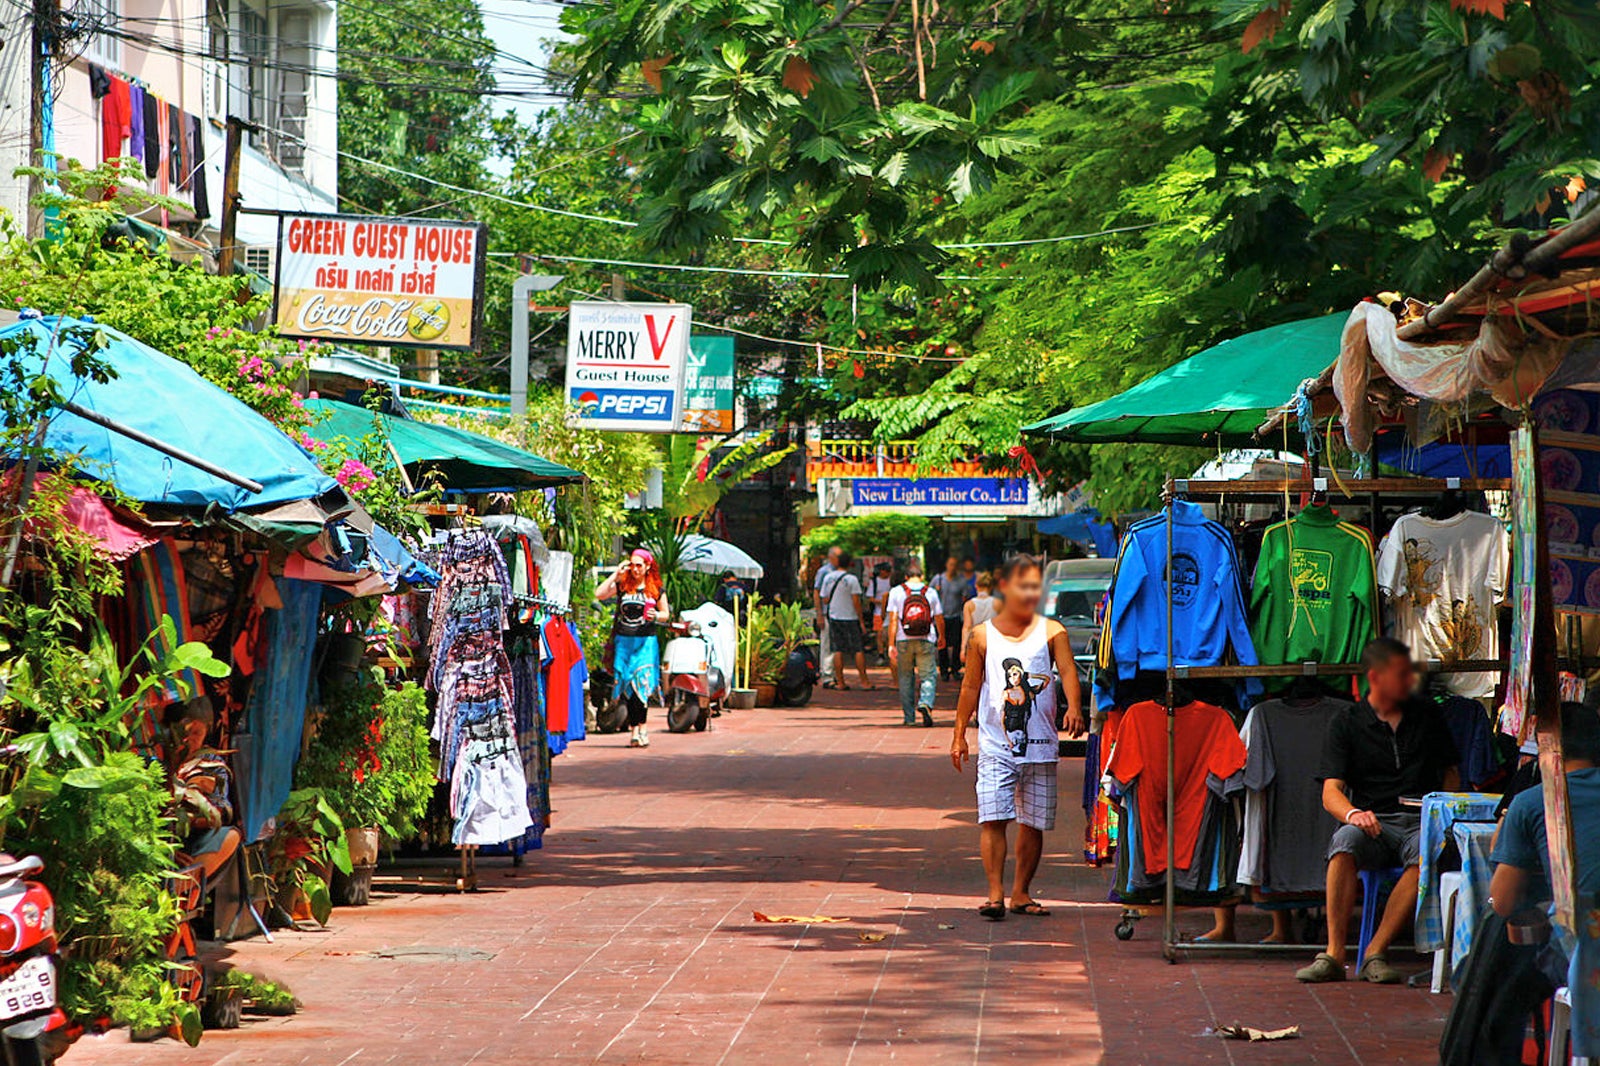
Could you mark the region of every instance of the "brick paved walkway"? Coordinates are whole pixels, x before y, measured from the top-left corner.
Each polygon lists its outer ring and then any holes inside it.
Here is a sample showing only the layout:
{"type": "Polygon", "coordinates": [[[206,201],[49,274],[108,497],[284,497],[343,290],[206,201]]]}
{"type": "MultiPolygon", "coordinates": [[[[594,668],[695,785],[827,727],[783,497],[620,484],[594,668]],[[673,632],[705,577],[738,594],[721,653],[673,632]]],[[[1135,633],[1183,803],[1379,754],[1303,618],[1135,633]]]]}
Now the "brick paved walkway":
{"type": "MultiPolygon", "coordinates": [[[[480,893],[464,896],[394,886],[368,908],[336,910],[333,931],[234,944],[231,962],[290,984],[307,1006],[297,1018],[249,1021],[241,1031],[210,1033],[195,1051],[170,1042],[130,1046],[122,1033],[82,1041],[65,1060],[68,1066],[363,1064],[523,1064],[548,1060],[615,1063],[912,1063],[997,1062],[1144,1064],[1432,1063],[1449,1000],[1426,992],[1351,984],[1311,989],[1291,980],[1296,960],[1207,959],[1173,965],[1163,962],[1153,920],[1128,944],[1112,939],[1117,909],[1102,902],[1107,876],[1076,859],[1082,816],[1075,808],[1079,768],[1063,764],[1064,826],[1052,835],[1036,895],[1058,905],[1052,918],[985,923],[972,913],[981,893],[970,788],[947,764],[948,710],[936,730],[902,729],[889,692],[820,695],[810,709],[738,712],[704,735],[656,736],[648,753],[626,750],[624,737],[596,737],[557,761],[555,830],[523,869],[485,859],[480,893]],[[1236,1021],[1267,1028],[1299,1023],[1304,1040],[1245,1046],[1202,1034],[1210,1024],[1236,1021]],[[843,924],[756,924],[753,912],[848,917],[843,924]]],[[[1207,913],[1183,919],[1191,934],[1209,927],[1207,913]]],[[[1247,915],[1240,931],[1259,937],[1265,928],[1247,915]]]]}

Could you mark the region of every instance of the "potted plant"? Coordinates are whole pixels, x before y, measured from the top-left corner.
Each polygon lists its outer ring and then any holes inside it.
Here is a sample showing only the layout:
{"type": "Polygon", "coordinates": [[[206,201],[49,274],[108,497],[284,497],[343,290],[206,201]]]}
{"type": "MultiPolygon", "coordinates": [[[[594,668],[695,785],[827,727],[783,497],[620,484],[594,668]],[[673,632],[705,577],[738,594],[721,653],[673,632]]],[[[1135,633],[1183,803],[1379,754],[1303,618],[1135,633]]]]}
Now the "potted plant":
{"type": "Polygon", "coordinates": [[[335,868],[349,874],[351,867],[343,823],[318,788],[299,788],[292,790],[275,819],[276,826],[267,848],[268,867],[275,887],[274,904],[289,926],[308,920],[325,927],[332,905],[328,881],[335,868]]]}
{"type": "Polygon", "coordinates": [[[425,811],[435,780],[429,756],[425,695],[419,687],[409,682],[393,689],[383,685],[381,672],[372,669],[355,683],[329,692],[314,723],[315,733],[296,771],[296,785],[317,790],[342,823],[352,869],[347,876],[335,872],[332,887],[335,901],[348,905],[367,904],[381,836],[406,837],[425,811]]]}
{"type": "Polygon", "coordinates": [[[740,631],[739,657],[746,664],[749,683],[755,690],[755,705],[769,707],[776,705],[778,686],[787,658],[786,653],[781,650],[775,610],[767,605],[752,602],[745,624],[740,631]]]}

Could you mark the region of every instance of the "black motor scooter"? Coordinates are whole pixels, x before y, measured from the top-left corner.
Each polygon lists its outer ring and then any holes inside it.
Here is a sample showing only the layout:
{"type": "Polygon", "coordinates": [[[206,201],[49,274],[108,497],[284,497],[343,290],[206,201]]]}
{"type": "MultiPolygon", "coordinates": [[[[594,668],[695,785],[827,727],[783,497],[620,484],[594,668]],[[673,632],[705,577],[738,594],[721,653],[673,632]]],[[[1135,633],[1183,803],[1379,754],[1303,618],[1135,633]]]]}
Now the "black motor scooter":
{"type": "Polygon", "coordinates": [[[587,695],[588,726],[593,731],[604,734],[618,733],[627,727],[628,708],[624,699],[614,696],[614,675],[611,668],[613,644],[608,640],[603,654],[604,664],[591,664],[587,695]]]}
{"type": "Polygon", "coordinates": [[[788,654],[783,673],[778,684],[778,699],[783,706],[795,707],[804,706],[810,702],[815,686],[820,680],[819,642],[807,641],[796,645],[788,654]]]}

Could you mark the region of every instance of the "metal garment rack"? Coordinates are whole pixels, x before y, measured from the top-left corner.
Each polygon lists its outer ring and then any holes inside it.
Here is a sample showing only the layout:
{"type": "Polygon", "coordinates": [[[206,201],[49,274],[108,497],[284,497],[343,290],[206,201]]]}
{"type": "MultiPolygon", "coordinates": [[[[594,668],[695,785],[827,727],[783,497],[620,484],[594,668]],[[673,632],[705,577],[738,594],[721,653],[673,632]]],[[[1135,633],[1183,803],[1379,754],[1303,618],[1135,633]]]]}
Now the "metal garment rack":
{"type": "MultiPolygon", "coordinates": [[[[1249,954],[1319,950],[1315,945],[1229,943],[1205,941],[1178,942],[1176,933],[1175,810],[1176,791],[1175,740],[1176,681],[1190,678],[1241,679],[1276,677],[1353,677],[1361,672],[1358,664],[1327,664],[1314,662],[1261,666],[1229,665],[1207,666],[1176,666],[1173,661],[1174,644],[1172,571],[1174,548],[1174,499],[1192,496],[1283,501],[1287,496],[1306,494],[1335,494],[1357,503],[1364,496],[1375,517],[1379,496],[1432,500],[1446,491],[1510,491],[1510,479],[1452,478],[1441,479],[1383,478],[1330,484],[1327,477],[1241,481],[1168,479],[1165,486],[1166,565],[1163,577],[1166,599],[1166,677],[1165,700],[1167,755],[1165,859],[1162,952],[1167,961],[1175,963],[1179,953],[1249,954]]],[[[1505,671],[1504,660],[1472,660],[1449,663],[1419,663],[1426,672],[1449,673],[1505,671]]]]}

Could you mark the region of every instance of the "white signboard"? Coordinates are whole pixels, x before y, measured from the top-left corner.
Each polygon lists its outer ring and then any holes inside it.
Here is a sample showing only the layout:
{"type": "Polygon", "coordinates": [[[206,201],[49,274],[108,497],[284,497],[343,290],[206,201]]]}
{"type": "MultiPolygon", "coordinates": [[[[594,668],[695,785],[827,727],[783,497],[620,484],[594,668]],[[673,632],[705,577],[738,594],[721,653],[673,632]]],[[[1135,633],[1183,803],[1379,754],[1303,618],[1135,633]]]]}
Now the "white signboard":
{"type": "Polygon", "coordinates": [[[476,348],[481,318],[486,228],[481,224],[418,219],[312,214],[280,215],[276,282],[275,319],[281,335],[345,343],[460,349],[476,348]]]}
{"type": "Polygon", "coordinates": [[[689,305],[603,302],[575,302],[570,305],[566,388],[573,424],[593,429],[667,433],[677,431],[683,410],[684,388],[692,310],[689,305]]]}

